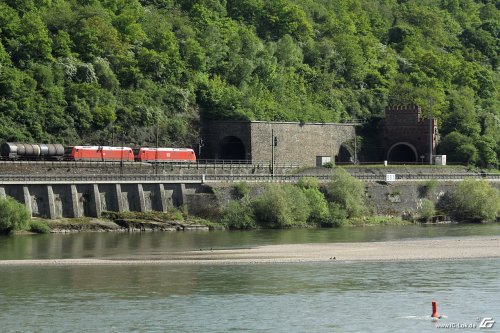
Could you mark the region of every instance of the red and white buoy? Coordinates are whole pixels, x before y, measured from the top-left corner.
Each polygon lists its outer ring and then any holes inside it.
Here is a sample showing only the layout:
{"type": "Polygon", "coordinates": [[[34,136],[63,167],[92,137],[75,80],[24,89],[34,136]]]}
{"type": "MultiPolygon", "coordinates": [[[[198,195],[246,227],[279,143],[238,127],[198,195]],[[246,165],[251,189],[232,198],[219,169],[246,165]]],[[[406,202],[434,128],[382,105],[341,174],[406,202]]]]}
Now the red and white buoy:
{"type": "Polygon", "coordinates": [[[441,318],[441,316],[439,314],[437,310],[437,303],[436,301],[432,301],[432,313],[431,317],[434,318],[441,318]]]}

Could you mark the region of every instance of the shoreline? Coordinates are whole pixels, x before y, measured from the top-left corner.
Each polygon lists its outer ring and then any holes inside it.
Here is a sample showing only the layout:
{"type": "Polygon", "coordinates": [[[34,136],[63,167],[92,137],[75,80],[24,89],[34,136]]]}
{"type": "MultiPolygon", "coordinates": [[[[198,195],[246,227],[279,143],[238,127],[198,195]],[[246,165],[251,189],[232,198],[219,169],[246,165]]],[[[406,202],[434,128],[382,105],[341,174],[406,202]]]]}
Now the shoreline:
{"type": "Polygon", "coordinates": [[[206,264],[213,265],[258,264],[295,263],[329,262],[334,263],[359,262],[382,262],[444,260],[491,259],[500,258],[500,236],[495,235],[491,236],[442,238],[438,239],[422,239],[418,240],[350,243],[288,244],[284,245],[270,245],[244,249],[201,250],[197,251],[172,252],[152,257],[141,256],[109,259],[82,258],[74,259],[50,259],[0,260],[0,266],[71,266],[136,265],[170,265],[175,264],[198,265],[206,264]]]}

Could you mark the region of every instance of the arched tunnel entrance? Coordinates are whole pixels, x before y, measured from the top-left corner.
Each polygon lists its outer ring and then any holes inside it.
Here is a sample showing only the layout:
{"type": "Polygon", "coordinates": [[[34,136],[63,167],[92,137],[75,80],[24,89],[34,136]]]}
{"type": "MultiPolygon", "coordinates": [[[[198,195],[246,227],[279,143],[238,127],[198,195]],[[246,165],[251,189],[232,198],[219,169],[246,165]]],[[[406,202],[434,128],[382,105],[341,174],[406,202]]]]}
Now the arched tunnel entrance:
{"type": "Polygon", "coordinates": [[[354,158],[352,153],[350,149],[349,149],[343,144],[342,144],[339,149],[339,151],[338,155],[335,156],[335,162],[338,163],[352,163],[354,162],[354,158]]]}
{"type": "Polygon", "coordinates": [[[418,155],[416,150],[414,146],[408,143],[397,143],[392,146],[389,150],[387,156],[387,160],[390,162],[401,162],[414,163],[418,162],[418,155]]]}
{"type": "Polygon", "coordinates": [[[226,160],[246,160],[246,152],[245,147],[242,141],[238,137],[232,136],[228,136],[221,141],[219,153],[219,158],[226,160]]]}

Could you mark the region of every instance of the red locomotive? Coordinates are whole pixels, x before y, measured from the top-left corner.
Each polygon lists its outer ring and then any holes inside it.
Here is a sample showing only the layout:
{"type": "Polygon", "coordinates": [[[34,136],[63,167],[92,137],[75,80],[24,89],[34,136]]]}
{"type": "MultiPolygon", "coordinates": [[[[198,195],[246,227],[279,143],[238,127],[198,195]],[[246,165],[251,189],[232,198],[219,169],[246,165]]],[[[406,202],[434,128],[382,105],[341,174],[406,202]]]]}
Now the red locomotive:
{"type": "Polygon", "coordinates": [[[147,162],[196,162],[196,157],[193,149],[183,148],[143,148],[145,147],[139,149],[138,153],[136,156],[136,161],[147,162]]]}
{"type": "Polygon", "coordinates": [[[66,147],[66,159],[78,161],[135,161],[134,154],[131,148],[127,147],[120,147],[98,146],[76,146],[72,147],[66,147]]]}

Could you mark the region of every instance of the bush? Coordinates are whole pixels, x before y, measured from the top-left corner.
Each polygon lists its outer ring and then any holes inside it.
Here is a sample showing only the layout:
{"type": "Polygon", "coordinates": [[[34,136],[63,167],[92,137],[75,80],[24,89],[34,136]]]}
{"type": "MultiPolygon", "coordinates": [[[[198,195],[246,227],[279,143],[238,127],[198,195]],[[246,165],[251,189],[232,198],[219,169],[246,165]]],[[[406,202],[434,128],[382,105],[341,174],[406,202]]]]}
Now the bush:
{"type": "Polygon", "coordinates": [[[307,188],[302,190],[307,200],[310,209],[310,213],[308,218],[308,222],[322,225],[326,223],[329,219],[329,215],[328,204],[323,194],[319,190],[318,188],[307,188]]]}
{"type": "Polygon", "coordinates": [[[242,200],[240,201],[230,201],[224,211],[223,216],[221,220],[222,223],[231,229],[251,229],[256,228],[256,224],[255,219],[250,201],[246,200],[242,200]]]}
{"type": "Polygon", "coordinates": [[[31,221],[29,225],[29,231],[36,233],[42,234],[46,234],[50,232],[50,230],[49,226],[45,223],[37,221],[31,221]]]}
{"type": "Polygon", "coordinates": [[[431,179],[423,184],[419,189],[420,195],[422,197],[429,197],[436,189],[438,185],[438,181],[435,179],[431,179]]]}
{"type": "Polygon", "coordinates": [[[492,187],[485,181],[471,180],[464,180],[458,184],[451,194],[451,197],[449,202],[444,208],[451,217],[457,220],[465,220],[477,222],[486,221],[495,221],[500,215],[500,192],[496,189],[492,187]]]}
{"type": "Polygon", "coordinates": [[[332,169],[334,166],[335,165],[331,162],[327,162],[322,165],[324,168],[332,169]]]}
{"type": "Polygon", "coordinates": [[[328,201],[337,203],[343,209],[347,212],[348,217],[357,217],[362,215],[366,212],[365,205],[365,199],[364,184],[360,181],[351,176],[348,172],[340,168],[336,168],[333,173],[331,182],[326,187],[326,196],[328,201]]]}
{"type": "Polygon", "coordinates": [[[421,220],[426,221],[431,221],[432,219],[436,214],[436,212],[434,204],[431,200],[424,198],[426,199],[422,199],[421,206],[419,210],[421,220]]]}
{"type": "Polygon", "coordinates": [[[253,205],[255,215],[257,223],[265,227],[274,228],[283,228],[287,227],[305,225],[309,216],[311,211],[306,196],[298,187],[290,185],[270,185],[261,196],[254,200],[253,205]]]}
{"type": "Polygon", "coordinates": [[[303,177],[299,179],[298,184],[297,184],[299,188],[306,189],[319,189],[319,181],[317,178],[313,177],[303,177]]]}
{"type": "Polygon", "coordinates": [[[347,223],[348,214],[346,210],[339,204],[335,202],[331,202],[329,205],[329,218],[326,222],[322,223],[325,225],[336,226],[341,226],[347,223]]]}
{"type": "Polygon", "coordinates": [[[245,182],[238,182],[234,184],[234,191],[239,200],[240,199],[246,196],[250,191],[250,190],[247,183],[245,182]]]}
{"type": "Polygon", "coordinates": [[[0,232],[9,233],[13,231],[22,230],[26,230],[30,221],[30,217],[28,212],[24,206],[12,198],[8,197],[4,199],[0,199],[0,232]]]}

